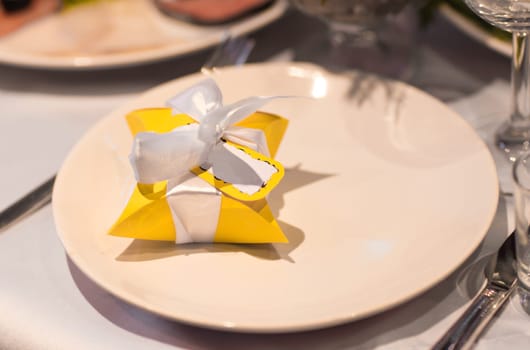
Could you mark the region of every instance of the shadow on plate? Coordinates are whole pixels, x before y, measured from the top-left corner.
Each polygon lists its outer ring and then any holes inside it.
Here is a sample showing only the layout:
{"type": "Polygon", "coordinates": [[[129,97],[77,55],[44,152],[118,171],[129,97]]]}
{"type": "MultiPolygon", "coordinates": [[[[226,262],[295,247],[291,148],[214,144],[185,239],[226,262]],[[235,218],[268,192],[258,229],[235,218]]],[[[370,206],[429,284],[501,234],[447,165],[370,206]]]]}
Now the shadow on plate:
{"type": "MultiPolygon", "coordinates": [[[[216,243],[196,243],[177,245],[173,242],[165,241],[134,240],[115,260],[128,262],[145,261],[166,258],[177,256],[204,253],[227,253],[242,252],[259,259],[270,260],[284,259],[290,262],[295,262],[289,255],[304,241],[305,235],[301,229],[278,219],[279,224],[289,241],[288,243],[268,244],[238,244],[216,243]]],[[[269,203],[274,216],[278,218],[281,210],[284,206],[284,194],[324,179],[333,175],[316,173],[301,169],[300,164],[290,168],[286,168],[284,178],[269,197],[269,203]]]]}
{"type": "Polygon", "coordinates": [[[431,97],[402,83],[362,72],[343,73],[349,80],[349,86],[345,97],[353,106],[351,114],[344,117],[348,131],[364,150],[388,162],[415,169],[425,169],[445,167],[472,159],[486,150],[481,142],[477,142],[475,132],[462,120],[456,116],[451,116],[452,112],[448,107],[431,97]]]}
{"type": "Polygon", "coordinates": [[[284,177],[274,190],[269,194],[268,201],[274,216],[281,219],[281,209],[285,206],[284,194],[294,191],[298,189],[325,179],[334,176],[334,174],[330,174],[313,172],[302,169],[302,164],[291,167],[286,167],[284,177]]]}

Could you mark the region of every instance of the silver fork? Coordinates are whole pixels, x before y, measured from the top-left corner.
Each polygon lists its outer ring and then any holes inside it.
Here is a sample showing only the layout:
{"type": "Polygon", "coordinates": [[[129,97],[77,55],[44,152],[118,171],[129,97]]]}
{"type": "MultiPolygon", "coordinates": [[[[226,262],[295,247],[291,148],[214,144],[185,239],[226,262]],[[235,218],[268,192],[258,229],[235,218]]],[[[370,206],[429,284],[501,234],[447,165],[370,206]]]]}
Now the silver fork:
{"type": "MultiPolygon", "coordinates": [[[[4,231],[50,203],[52,199],[52,193],[56,175],[54,175],[43,183],[15,202],[1,212],[0,213],[0,233],[4,231]]],[[[246,62],[250,53],[254,46],[254,40],[242,37],[233,37],[226,35],[223,41],[216,49],[212,55],[201,68],[201,72],[207,74],[211,74],[215,72],[215,68],[232,65],[240,65],[246,62]]]]}

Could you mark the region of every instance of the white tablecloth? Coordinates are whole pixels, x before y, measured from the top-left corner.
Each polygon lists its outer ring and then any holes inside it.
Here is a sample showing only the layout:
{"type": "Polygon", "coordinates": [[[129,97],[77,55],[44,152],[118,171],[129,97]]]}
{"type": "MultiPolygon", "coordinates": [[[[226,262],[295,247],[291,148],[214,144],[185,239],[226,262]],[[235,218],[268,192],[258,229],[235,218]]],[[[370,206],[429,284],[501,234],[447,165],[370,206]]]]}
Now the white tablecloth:
{"type": "MultiPolygon", "coordinates": [[[[363,320],[332,328],[301,333],[274,335],[237,334],[202,329],[166,320],[125,303],[104,291],[90,280],[68,259],[56,234],[50,206],[0,235],[0,349],[307,349],[427,349],[446,330],[468,304],[487,254],[498,247],[512,225],[511,196],[502,196],[495,220],[483,244],[464,265],[447,279],[413,300],[384,313],[363,320]]],[[[202,53],[141,67],[102,72],[51,72],[0,66],[0,157],[2,164],[0,175],[0,208],[4,207],[54,173],[60,166],[69,149],[90,126],[113,109],[136,96],[142,91],[169,79],[196,71],[211,52],[202,53]]],[[[447,101],[466,118],[489,143],[493,129],[507,113],[509,97],[508,85],[509,60],[474,42],[442,20],[438,18],[420,38],[417,54],[419,63],[409,81],[447,101]]],[[[316,31],[324,30],[322,25],[295,13],[289,13],[280,21],[253,35],[258,45],[251,57],[253,61],[297,59],[297,45],[316,31]]],[[[528,349],[530,342],[530,317],[520,307],[518,298],[514,297],[477,344],[477,349],[528,349]]],[[[503,191],[510,191],[508,164],[495,152],[503,191]]]]}

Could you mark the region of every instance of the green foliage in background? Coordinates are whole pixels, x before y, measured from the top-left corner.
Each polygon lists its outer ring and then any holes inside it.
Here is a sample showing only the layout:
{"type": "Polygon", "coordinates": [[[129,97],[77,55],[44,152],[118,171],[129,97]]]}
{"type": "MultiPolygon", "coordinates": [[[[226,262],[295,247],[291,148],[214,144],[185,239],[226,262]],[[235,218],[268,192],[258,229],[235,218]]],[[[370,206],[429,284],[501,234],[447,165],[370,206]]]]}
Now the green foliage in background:
{"type": "Polygon", "coordinates": [[[97,0],[63,0],[63,7],[66,9],[70,8],[74,6],[91,2],[99,1],[97,0]]]}
{"type": "Polygon", "coordinates": [[[446,4],[454,9],[474,22],[479,26],[494,36],[507,41],[511,40],[511,34],[507,32],[500,29],[494,27],[488,23],[482,20],[476,15],[473,12],[465,3],[464,0],[431,0],[420,10],[420,16],[422,24],[427,25],[431,20],[437,8],[441,4],[446,4]]]}

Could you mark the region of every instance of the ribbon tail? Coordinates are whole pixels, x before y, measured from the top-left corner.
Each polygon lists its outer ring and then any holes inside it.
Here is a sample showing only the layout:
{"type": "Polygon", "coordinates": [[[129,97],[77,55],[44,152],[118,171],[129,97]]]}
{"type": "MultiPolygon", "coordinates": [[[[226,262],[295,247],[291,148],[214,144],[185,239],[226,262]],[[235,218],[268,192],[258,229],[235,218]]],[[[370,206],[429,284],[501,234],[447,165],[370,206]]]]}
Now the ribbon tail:
{"type": "Polygon", "coordinates": [[[226,130],[224,135],[225,139],[234,143],[242,145],[251,149],[268,157],[270,157],[269,147],[267,141],[266,137],[263,131],[259,129],[255,129],[243,127],[232,126],[226,130]]]}
{"type": "Polygon", "coordinates": [[[215,177],[227,183],[230,183],[240,191],[248,195],[252,195],[262,190],[274,174],[278,173],[279,169],[273,165],[273,161],[264,156],[260,159],[254,158],[242,149],[225,143],[219,143],[210,152],[208,161],[212,164],[211,169],[215,177]]]}
{"type": "MultiPolygon", "coordinates": [[[[249,97],[229,105],[223,106],[214,110],[206,116],[205,116],[201,122],[201,128],[209,135],[213,129],[217,132],[223,131],[232,125],[238,122],[257,111],[260,108],[272,100],[283,98],[288,98],[291,96],[258,96],[256,97],[249,97]]],[[[200,134],[204,140],[208,136],[200,134]]]]}
{"type": "Polygon", "coordinates": [[[257,96],[253,97],[250,97],[224,107],[228,112],[225,117],[220,123],[222,129],[225,130],[230,126],[240,121],[246,117],[256,112],[260,108],[266,104],[272,101],[278,99],[289,98],[292,96],[257,96]]]}
{"type": "Polygon", "coordinates": [[[204,80],[187,89],[181,93],[173,97],[166,102],[167,105],[172,108],[174,114],[183,113],[191,117],[197,121],[201,122],[208,113],[221,107],[223,102],[222,94],[218,86],[212,78],[204,80]]]}

